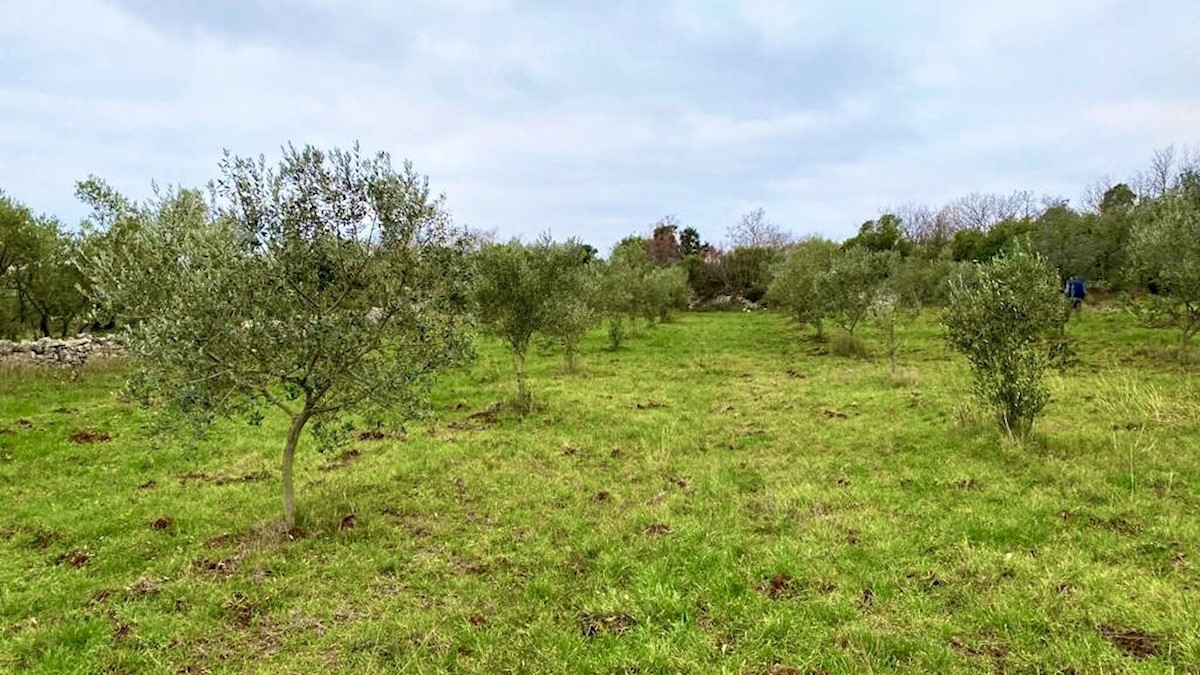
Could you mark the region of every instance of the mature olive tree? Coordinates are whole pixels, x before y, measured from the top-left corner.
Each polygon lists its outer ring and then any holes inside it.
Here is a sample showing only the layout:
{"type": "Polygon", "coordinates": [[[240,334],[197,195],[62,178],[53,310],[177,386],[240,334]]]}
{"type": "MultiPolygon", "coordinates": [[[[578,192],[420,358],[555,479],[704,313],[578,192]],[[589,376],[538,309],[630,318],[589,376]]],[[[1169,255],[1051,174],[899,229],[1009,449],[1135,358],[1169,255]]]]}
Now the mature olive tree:
{"type": "Polygon", "coordinates": [[[79,244],[78,237],[68,234],[54,218],[34,215],[28,208],[0,192],[0,336],[15,338],[36,334],[43,336],[55,334],[66,337],[86,308],[86,299],[78,289],[81,279],[73,257],[79,244]]]}
{"type": "Polygon", "coordinates": [[[474,255],[474,306],[478,317],[487,330],[501,339],[513,354],[517,380],[515,407],[522,415],[530,409],[532,402],[526,375],[526,358],[531,341],[536,334],[552,336],[562,323],[573,302],[583,293],[581,268],[587,264],[582,246],[577,242],[556,243],[544,237],[529,245],[518,241],[484,247],[474,255]]]}
{"type": "Polygon", "coordinates": [[[1137,215],[1130,241],[1130,256],[1134,275],[1153,284],[1158,292],[1151,300],[1152,306],[1159,314],[1164,315],[1180,328],[1180,350],[1186,349],[1194,335],[1200,331],[1200,173],[1192,171],[1185,173],[1158,198],[1145,204],[1137,215]]]}
{"type": "Polygon", "coordinates": [[[98,303],[121,318],[126,346],[141,367],[130,386],[146,403],[163,402],[166,409],[203,422],[222,415],[247,414],[256,419],[273,406],[291,421],[283,446],[281,466],[285,529],[295,526],[293,463],[300,435],[311,420],[317,431],[329,431],[349,413],[409,412],[415,407],[434,373],[466,356],[469,348],[464,289],[460,288],[465,250],[442,205],[408,162],[397,172],[385,153],[365,158],[360,152],[287,147],[277,168],[264,161],[225,156],[210,200],[194,190],[169,190],[146,203],[131,203],[95,179],[79,185],[80,196],[92,205],[98,225],[123,224],[121,246],[97,246],[83,260],[98,303]]]}
{"type": "Polygon", "coordinates": [[[952,279],[949,303],[942,316],[950,345],[966,357],[971,365],[976,395],[995,408],[1001,427],[1019,438],[1027,435],[1036,417],[1048,401],[1050,395],[1042,377],[1051,362],[1051,351],[1068,317],[1067,306],[1060,291],[1057,275],[1042,258],[1017,245],[1011,250],[952,279]]]}

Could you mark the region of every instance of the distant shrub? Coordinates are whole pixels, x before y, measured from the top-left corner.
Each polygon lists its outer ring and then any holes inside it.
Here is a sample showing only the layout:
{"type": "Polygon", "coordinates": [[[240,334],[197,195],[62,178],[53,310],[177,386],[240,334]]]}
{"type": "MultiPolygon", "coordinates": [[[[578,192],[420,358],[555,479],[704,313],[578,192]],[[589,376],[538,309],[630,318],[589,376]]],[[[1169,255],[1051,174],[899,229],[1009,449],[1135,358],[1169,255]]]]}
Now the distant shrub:
{"type": "Polygon", "coordinates": [[[624,323],[623,317],[617,315],[609,317],[608,324],[608,336],[610,341],[610,345],[613,350],[619,349],[622,345],[626,337],[626,329],[624,323]]]}
{"type": "Polygon", "coordinates": [[[724,295],[743,298],[756,303],[763,299],[770,284],[772,268],[782,259],[783,253],[780,249],[764,247],[741,247],[725,252],[714,258],[705,260],[695,255],[684,262],[688,284],[693,294],[702,301],[724,295]]]}
{"type": "Polygon", "coordinates": [[[862,359],[868,358],[869,354],[865,344],[859,337],[851,333],[844,331],[837,331],[830,340],[829,346],[830,352],[836,356],[842,357],[862,359]]]}

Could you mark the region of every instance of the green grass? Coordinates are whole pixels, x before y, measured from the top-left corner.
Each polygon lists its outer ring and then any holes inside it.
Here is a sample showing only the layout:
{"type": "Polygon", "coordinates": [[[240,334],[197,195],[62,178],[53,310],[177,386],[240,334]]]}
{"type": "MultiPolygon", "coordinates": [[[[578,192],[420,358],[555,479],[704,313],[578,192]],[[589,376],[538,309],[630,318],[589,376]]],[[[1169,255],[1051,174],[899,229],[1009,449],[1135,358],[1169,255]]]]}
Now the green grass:
{"type": "MultiPolygon", "coordinates": [[[[762,313],[688,314],[609,352],[601,329],[590,336],[580,360],[585,373],[559,377],[560,356],[546,352],[531,358],[532,385],[543,409],[527,418],[471,416],[512,394],[511,360],[488,342],[474,367],[445,377],[434,392],[432,417],[409,424],[404,440],[355,441],[347,458],[318,454],[306,438],[298,467],[301,538],[283,542],[268,534],[281,511],[277,466],[284,426],[277,418],[258,428],[224,421],[202,442],[153,433],[152,417],[116,397],[120,372],[90,369],[77,381],[47,371],[0,370],[0,612],[0,671],[73,672],[782,672],[960,671],[1193,672],[1200,667],[1200,393],[1195,373],[1162,355],[1172,333],[1140,328],[1119,312],[1086,311],[1068,328],[1080,341],[1080,366],[1051,382],[1055,398],[1025,445],[1006,440],[969,400],[966,366],[946,350],[933,315],[903,329],[900,374],[893,378],[883,357],[865,361],[835,357],[778,316],[762,313]],[[83,430],[111,435],[107,442],[74,443],[68,437],[83,430]],[[1145,659],[1126,652],[1152,645],[1145,659]]],[[[879,337],[863,329],[865,341],[880,355],[879,337]]]]}

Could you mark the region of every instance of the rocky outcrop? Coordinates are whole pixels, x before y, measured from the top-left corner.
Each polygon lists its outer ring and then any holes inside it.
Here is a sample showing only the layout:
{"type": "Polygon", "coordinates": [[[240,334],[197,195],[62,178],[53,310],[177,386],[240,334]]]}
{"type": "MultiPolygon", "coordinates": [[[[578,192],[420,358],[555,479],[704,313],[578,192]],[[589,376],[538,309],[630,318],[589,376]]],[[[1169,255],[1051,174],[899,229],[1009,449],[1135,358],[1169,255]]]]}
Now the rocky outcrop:
{"type": "Polygon", "coordinates": [[[7,363],[26,363],[36,365],[73,368],[81,366],[92,358],[110,358],[122,354],[119,344],[112,337],[82,334],[72,339],[61,339],[43,338],[32,341],[15,342],[0,340],[0,361],[7,363]]]}
{"type": "Polygon", "coordinates": [[[747,311],[759,309],[760,305],[741,296],[725,295],[720,295],[709,299],[700,301],[693,300],[689,304],[689,308],[698,311],[721,311],[740,310],[747,311]]]}

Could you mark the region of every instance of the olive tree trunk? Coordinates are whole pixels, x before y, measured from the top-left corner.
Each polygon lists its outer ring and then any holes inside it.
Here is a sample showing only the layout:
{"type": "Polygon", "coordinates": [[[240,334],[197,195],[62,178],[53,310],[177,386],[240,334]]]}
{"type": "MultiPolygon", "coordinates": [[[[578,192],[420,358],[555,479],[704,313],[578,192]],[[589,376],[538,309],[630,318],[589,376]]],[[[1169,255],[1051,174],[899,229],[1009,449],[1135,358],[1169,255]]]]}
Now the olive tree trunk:
{"type": "Polygon", "coordinates": [[[284,519],[283,523],[285,532],[290,531],[295,527],[294,469],[294,460],[296,447],[303,428],[311,416],[311,412],[306,409],[292,417],[292,422],[287,437],[281,465],[282,491],[284,506],[284,519]]]}
{"type": "Polygon", "coordinates": [[[528,389],[526,371],[526,355],[524,351],[517,351],[515,354],[515,361],[517,380],[516,407],[522,415],[529,411],[531,402],[531,397],[528,389]]]}

